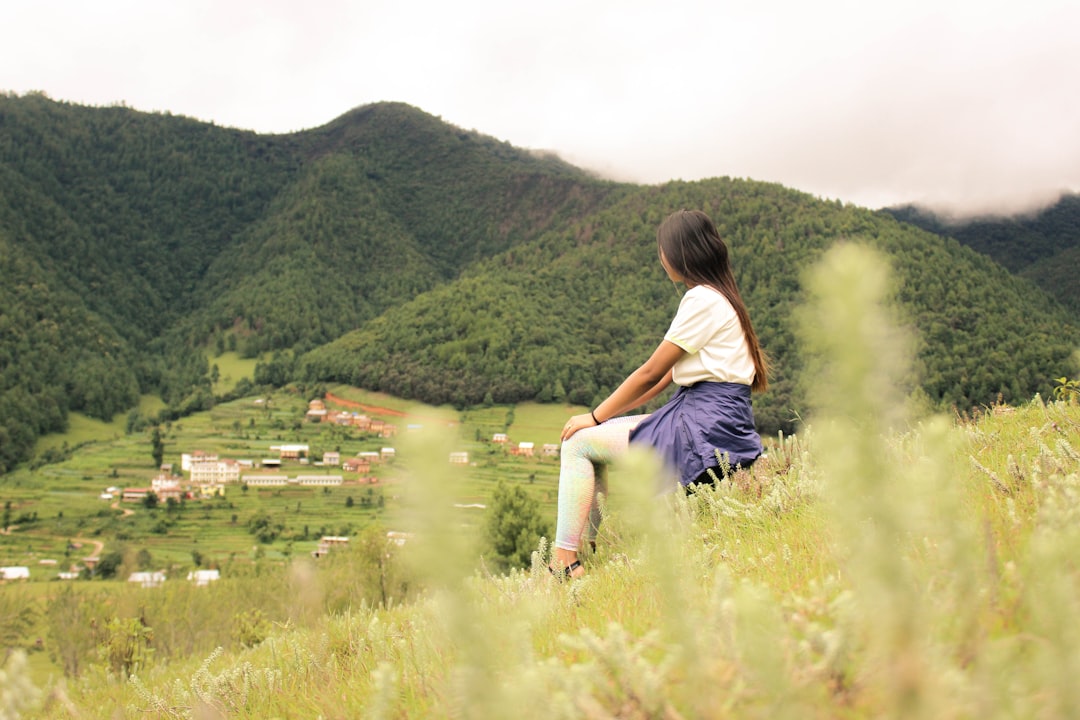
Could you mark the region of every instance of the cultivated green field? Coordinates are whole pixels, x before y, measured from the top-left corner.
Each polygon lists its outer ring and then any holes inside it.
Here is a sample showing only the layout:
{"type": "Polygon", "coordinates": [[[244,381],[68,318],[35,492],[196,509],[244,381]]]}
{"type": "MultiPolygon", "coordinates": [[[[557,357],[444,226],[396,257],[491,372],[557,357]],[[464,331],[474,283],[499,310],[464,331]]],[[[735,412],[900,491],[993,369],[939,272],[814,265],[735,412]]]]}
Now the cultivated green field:
{"type": "Polygon", "coordinates": [[[249,379],[253,378],[255,366],[263,358],[243,358],[239,353],[232,351],[216,356],[208,352],[207,360],[211,367],[217,365],[218,371],[212,388],[215,395],[220,396],[232,391],[240,380],[245,378],[249,379]]]}
{"type": "MultiPolygon", "coordinates": [[[[375,484],[348,484],[327,489],[290,486],[282,488],[228,487],[223,498],[184,501],[181,506],[147,509],[140,503],[120,503],[116,491],[112,500],[99,499],[108,488],[147,487],[157,472],[152,458],[151,430],[125,435],[123,417],[106,424],[73,414],[69,433],[44,438],[42,448],[65,449],[68,458],[33,469],[21,468],[0,480],[0,499],[9,505],[10,533],[0,536],[0,565],[28,565],[35,580],[50,580],[82,558],[90,540],[102,541],[106,551],[117,547],[150,552],[154,568],[182,572],[193,566],[192,553],[197,552],[205,566],[251,558],[255,552],[278,558],[314,550],[321,535],[349,535],[376,520],[393,527],[398,512],[397,489],[410,472],[423,472],[408,455],[396,450],[396,458],[373,468],[375,484]],[[254,543],[246,525],[257,513],[268,513],[284,526],[276,541],[266,544],[254,543]],[[68,548],[72,539],[83,548],[68,548]]],[[[201,451],[225,458],[256,461],[278,455],[271,447],[282,444],[308,444],[315,461],[327,450],[338,450],[344,459],[363,451],[378,451],[436,430],[471,458],[470,466],[438,469],[462,476],[456,503],[465,506],[484,505],[498,479],[520,484],[537,497],[553,519],[558,460],[539,457],[542,444],[557,441],[559,428],[568,414],[581,409],[537,405],[485,408],[462,413],[335,385],[329,395],[364,406],[358,411],[397,426],[397,437],[385,438],[334,425],[304,422],[308,399],[287,391],[236,400],[162,426],[166,462],[180,469],[181,453],[201,451]],[[537,457],[512,457],[508,447],[522,441],[535,442],[537,457]],[[504,446],[490,442],[495,432],[507,432],[511,442],[504,446]]],[[[340,469],[284,462],[281,474],[343,474],[340,469]]],[[[461,509],[463,523],[475,526],[483,508],[465,507],[461,509]]],[[[153,411],[153,401],[145,400],[145,411],[153,411]]]]}
{"type": "MultiPolygon", "coordinates": [[[[279,474],[343,474],[347,484],[329,488],[289,486],[278,488],[227,486],[224,496],[148,508],[139,502],[120,502],[118,488],[147,487],[157,473],[152,456],[151,429],[127,435],[124,415],[107,423],[72,414],[69,432],[44,438],[38,451],[60,453],[61,460],[36,467],[22,467],[0,479],[0,501],[7,507],[8,531],[0,536],[0,566],[27,566],[32,581],[19,583],[17,591],[45,601],[67,586],[81,592],[130,591],[124,579],[134,570],[160,570],[176,582],[198,567],[219,569],[224,577],[246,575],[261,565],[310,556],[323,535],[354,536],[373,523],[386,530],[415,530],[415,520],[403,516],[402,497],[412,477],[436,472],[454,488],[446,500],[460,528],[474,538],[481,532],[487,504],[498,480],[519,485],[538,500],[545,516],[554,525],[558,459],[539,457],[543,443],[556,442],[564,419],[582,408],[531,404],[484,408],[460,412],[342,386],[331,386],[327,394],[343,402],[326,402],[331,409],[350,409],[397,426],[397,436],[386,438],[325,423],[304,422],[308,399],[288,390],[239,399],[162,426],[164,461],[180,469],[181,454],[198,450],[224,458],[257,460],[278,455],[272,445],[309,444],[313,461],[329,450],[339,451],[343,460],[360,452],[395,448],[395,458],[372,468],[376,483],[360,484],[338,469],[285,461],[279,474]],[[59,572],[83,569],[86,557],[99,558],[118,551],[125,559],[114,581],[58,580],[59,572]],[[280,528],[273,542],[259,542],[248,529],[250,520],[265,515],[280,528]],[[432,458],[432,445],[470,453],[468,466],[450,466],[448,454],[432,458]],[[536,457],[512,456],[509,447],[523,441],[535,443],[536,457]],[[493,434],[506,432],[511,442],[504,445],[491,442],[493,434]],[[100,498],[111,487],[113,499],[100,498]]],[[[42,681],[60,671],[44,652],[31,656],[32,676],[42,681]]],[[[146,397],[139,411],[152,416],[161,406],[159,399],[146,397]]],[[[25,633],[47,635],[46,623],[41,617],[25,633]]],[[[14,588],[1,588],[12,600],[14,588]]]]}

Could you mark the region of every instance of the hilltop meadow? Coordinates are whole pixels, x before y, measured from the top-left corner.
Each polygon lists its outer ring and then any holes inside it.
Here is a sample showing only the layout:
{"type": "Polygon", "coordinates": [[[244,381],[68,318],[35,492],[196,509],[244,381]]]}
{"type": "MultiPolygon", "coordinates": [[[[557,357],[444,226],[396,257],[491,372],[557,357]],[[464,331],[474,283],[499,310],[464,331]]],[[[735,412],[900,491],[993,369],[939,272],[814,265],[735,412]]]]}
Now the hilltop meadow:
{"type": "MultiPolygon", "coordinates": [[[[1080,483],[1080,411],[1076,382],[1068,380],[1022,404],[996,403],[968,416],[929,413],[905,391],[912,340],[887,301],[888,267],[867,248],[844,246],[831,250],[807,281],[809,303],[799,311],[800,345],[820,389],[798,434],[770,436],[768,456],[719,486],[690,494],[663,491],[665,474],[648,453],[632,454],[614,468],[596,553],[586,555],[586,577],[562,582],[547,572],[547,542],[538,540],[530,567],[498,572],[483,560],[481,533],[471,532],[456,502],[499,480],[446,462],[447,453],[496,429],[545,425],[553,420],[507,406],[448,413],[394,439],[402,462],[385,482],[398,496],[392,523],[418,530],[403,546],[387,541],[383,516],[355,533],[349,549],[316,562],[300,552],[232,561],[224,578],[202,589],[174,579],[157,588],[131,588],[120,582],[35,583],[4,588],[5,617],[22,617],[22,634],[7,620],[6,637],[20,636],[0,678],[6,712],[31,717],[291,718],[516,717],[529,718],[870,717],[1074,717],[1080,710],[1074,679],[1080,665],[1077,494],[1080,483]],[[64,670],[41,676],[43,654],[64,670]]],[[[499,457],[494,475],[543,495],[552,478],[542,463],[499,457]]],[[[216,420],[230,427],[229,416],[251,400],[228,405],[216,420]]],[[[271,408],[287,406],[286,394],[275,394],[271,408]]],[[[407,410],[430,418],[428,406],[407,410]]]]}

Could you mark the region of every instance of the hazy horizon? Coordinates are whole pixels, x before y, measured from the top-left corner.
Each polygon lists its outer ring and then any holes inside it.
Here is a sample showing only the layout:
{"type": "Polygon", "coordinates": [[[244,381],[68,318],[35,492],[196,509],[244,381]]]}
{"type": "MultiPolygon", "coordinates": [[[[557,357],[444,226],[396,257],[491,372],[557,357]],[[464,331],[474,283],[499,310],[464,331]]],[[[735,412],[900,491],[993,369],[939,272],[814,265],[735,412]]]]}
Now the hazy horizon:
{"type": "Polygon", "coordinates": [[[774,182],[815,195],[874,208],[910,203],[951,214],[1006,214],[1035,209],[1080,186],[1080,48],[1072,29],[1080,26],[1080,4],[1054,0],[1018,4],[964,0],[916,0],[904,5],[857,4],[836,0],[811,5],[777,0],[743,6],[694,0],[575,3],[561,0],[534,7],[480,0],[454,4],[332,1],[303,7],[282,0],[146,4],[133,0],[59,1],[49,4],[18,2],[0,5],[0,20],[11,32],[0,50],[0,92],[43,92],[56,100],[99,106],[121,103],[141,111],[161,111],[270,134],[318,127],[358,106],[384,101],[403,101],[446,121],[530,149],[554,152],[568,162],[613,179],[645,184],[726,176],[774,182]]]}

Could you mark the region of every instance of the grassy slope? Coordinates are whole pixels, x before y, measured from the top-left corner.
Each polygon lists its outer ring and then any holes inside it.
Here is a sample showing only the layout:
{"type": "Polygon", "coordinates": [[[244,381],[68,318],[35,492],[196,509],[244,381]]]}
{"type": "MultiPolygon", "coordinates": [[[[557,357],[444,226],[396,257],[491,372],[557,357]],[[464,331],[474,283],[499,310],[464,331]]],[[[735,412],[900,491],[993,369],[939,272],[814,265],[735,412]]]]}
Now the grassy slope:
{"type": "MultiPolygon", "coordinates": [[[[1047,673],[1047,660],[1066,663],[1076,594],[1046,594],[1045,584],[1032,574],[1056,552],[1071,552],[1076,534],[1052,518],[1061,495],[1080,471],[1080,424],[1080,406],[1034,404],[999,409],[971,423],[949,428],[943,441],[930,426],[893,442],[896,458],[917,467],[930,457],[953,482],[955,521],[926,535],[909,536],[896,548],[914,588],[894,588],[897,597],[916,592],[913,633],[887,639],[896,646],[882,648],[874,629],[890,628],[888,595],[867,604],[875,591],[853,575],[857,554],[840,535],[847,522],[830,513],[816,454],[824,450],[814,438],[790,441],[741,485],[653,515],[632,513],[624,495],[584,580],[566,586],[551,582],[544,570],[502,578],[472,577],[436,597],[388,610],[354,609],[274,632],[269,640],[252,650],[227,652],[200,670],[201,656],[139,674],[149,696],[95,674],[66,690],[76,708],[128,707],[159,710],[190,703],[197,687],[210,705],[231,717],[307,716],[448,717],[458,711],[520,717],[573,717],[598,706],[634,717],[758,716],[789,712],[801,717],[876,717],[912,702],[915,716],[973,715],[987,702],[1000,703],[1000,712],[1026,714],[1067,701],[1070,674],[1047,673]],[[955,553],[974,538],[974,554],[955,553]],[[901,679],[895,666],[914,660],[901,679]]],[[[1058,571],[1061,589],[1076,587],[1075,571],[1058,571]]],[[[56,707],[33,717],[66,717],[56,707]]],[[[912,530],[922,524],[915,513],[904,520],[912,530]]],[[[927,513],[940,497],[922,496],[927,513]]],[[[468,574],[453,556],[441,560],[468,574]]]]}
{"type": "MultiPolygon", "coordinates": [[[[63,717],[101,707],[171,717],[630,717],[1073,717],[1080,707],[1075,691],[1080,587],[1077,486],[1080,466],[1080,404],[1037,400],[1019,407],[997,406],[962,424],[936,416],[897,426],[898,351],[878,308],[883,275],[854,247],[830,254],[807,316],[807,352],[820,356],[826,394],[803,432],[774,445],[767,459],[715,491],[656,499],[649,458],[633,456],[613,470],[611,498],[597,554],[586,557],[587,577],[563,585],[542,566],[497,578],[478,571],[461,529],[462,516],[446,502],[474,481],[439,461],[451,440],[433,428],[415,434],[403,489],[412,487],[411,508],[427,519],[422,532],[398,557],[425,573],[430,591],[410,603],[376,608],[337,592],[357,575],[295,565],[288,575],[230,579],[194,594],[175,589],[116,596],[117,612],[146,613],[175,596],[201,611],[174,610],[155,621],[155,647],[164,649],[184,613],[200,618],[185,634],[214,623],[243,624],[250,604],[263,597],[287,597],[285,620],[253,648],[194,652],[170,663],[148,663],[129,682],[117,682],[94,665],[36,717],[63,717]]],[[[486,428],[499,422],[496,411],[477,414],[486,428]]],[[[9,682],[25,682],[28,672],[14,667],[9,682]]]]}

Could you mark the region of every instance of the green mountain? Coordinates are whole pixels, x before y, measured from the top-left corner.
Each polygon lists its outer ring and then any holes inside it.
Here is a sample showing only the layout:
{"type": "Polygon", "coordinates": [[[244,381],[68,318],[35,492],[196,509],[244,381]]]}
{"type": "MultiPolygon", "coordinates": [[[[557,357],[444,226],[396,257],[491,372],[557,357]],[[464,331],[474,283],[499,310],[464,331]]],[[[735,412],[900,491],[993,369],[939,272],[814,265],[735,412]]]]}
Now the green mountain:
{"type": "Polygon", "coordinates": [[[435,289],[300,359],[298,374],[309,381],[335,380],[437,403],[508,402],[530,397],[596,404],[654,348],[680,300],[656,261],[654,228],[672,208],[699,207],[713,216],[731,245],[738,278],[763,343],[776,365],[771,391],[754,401],[761,428],[791,430],[804,404],[799,378],[803,363],[795,344],[794,309],[802,300],[800,274],[836,241],[867,242],[891,256],[897,278],[897,300],[920,336],[919,357],[922,386],[934,406],[964,410],[998,400],[1020,400],[1053,387],[1053,379],[1068,371],[1078,332],[1060,306],[984,257],[955,243],[861,208],[825,202],[779,186],[725,179],[643,188],[570,226],[474,266],[459,282],[435,289]]]}
{"type": "Polygon", "coordinates": [[[991,257],[1012,272],[1030,280],[1075,313],[1080,313],[1080,234],[1080,194],[1063,194],[1053,205],[1037,212],[1013,217],[996,217],[978,218],[957,222],[918,207],[909,205],[884,210],[899,219],[940,235],[953,237],[963,244],[991,257]]]}
{"type": "Polygon", "coordinates": [[[1018,401],[1051,389],[1053,378],[1072,372],[1069,357],[1080,336],[1072,319],[1045,294],[962,245],[870,211],[823,201],[774,185],[726,179],[654,187],[606,182],[551,156],[539,155],[451,125],[406,104],[380,104],[359,108],[320,128],[286,135],[265,135],[121,107],[85,108],[34,95],[0,98],[0,473],[30,456],[36,436],[62,427],[72,409],[106,419],[133,406],[139,393],[159,393],[168,405],[164,418],[213,405],[206,350],[238,349],[248,357],[271,353],[255,372],[258,383],[343,381],[412,398],[462,405],[532,399],[593,404],[623,378],[656,344],[679,301],[658,265],[653,232],[662,218],[680,206],[710,211],[732,245],[738,276],[761,337],[777,368],[772,389],[755,402],[763,432],[792,429],[803,404],[791,314],[801,299],[800,274],[829,245],[838,241],[868,242],[887,251],[897,269],[898,298],[921,335],[922,386],[932,403],[963,410],[1003,398],[1018,401]]]}

